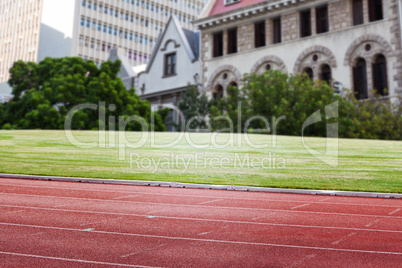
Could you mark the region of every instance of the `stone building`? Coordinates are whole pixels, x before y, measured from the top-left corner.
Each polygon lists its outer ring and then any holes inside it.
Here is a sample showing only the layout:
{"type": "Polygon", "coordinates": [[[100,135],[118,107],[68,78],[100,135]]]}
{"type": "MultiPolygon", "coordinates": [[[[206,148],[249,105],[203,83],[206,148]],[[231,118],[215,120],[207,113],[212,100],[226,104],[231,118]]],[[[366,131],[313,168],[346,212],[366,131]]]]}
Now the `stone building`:
{"type": "Polygon", "coordinates": [[[386,98],[402,95],[402,54],[401,50],[402,8],[402,1],[398,0],[212,0],[195,23],[201,33],[202,84],[204,89],[211,98],[226,94],[225,90],[228,85],[240,85],[243,73],[259,73],[272,68],[291,74],[306,72],[311,78],[335,82],[345,88],[354,89],[357,99],[369,98],[373,89],[386,98]]]}

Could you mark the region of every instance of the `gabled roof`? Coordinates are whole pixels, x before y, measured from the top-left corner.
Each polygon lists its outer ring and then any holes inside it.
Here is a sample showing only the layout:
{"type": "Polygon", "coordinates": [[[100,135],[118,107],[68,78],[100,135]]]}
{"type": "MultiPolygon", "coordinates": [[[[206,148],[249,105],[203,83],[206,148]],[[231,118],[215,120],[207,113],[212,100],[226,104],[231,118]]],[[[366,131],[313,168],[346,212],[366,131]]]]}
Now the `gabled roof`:
{"type": "MultiPolygon", "coordinates": [[[[231,4],[225,5],[223,0],[212,0],[205,9],[200,17],[193,21],[193,25],[204,31],[209,28],[229,23],[230,24],[234,21],[239,21],[251,15],[251,16],[265,14],[273,12],[277,13],[278,10],[283,9],[287,9],[294,5],[312,0],[238,0],[241,2],[236,2],[231,4]]],[[[318,0],[323,1],[325,0],[318,0]]]]}
{"type": "Polygon", "coordinates": [[[173,14],[169,19],[163,32],[159,36],[157,40],[156,44],[153,50],[148,64],[145,72],[148,73],[151,67],[156,56],[160,49],[166,33],[170,27],[175,27],[180,37],[181,42],[186,50],[191,61],[196,61],[199,57],[199,32],[194,32],[190,30],[183,28],[177,18],[173,14]]]}
{"type": "Polygon", "coordinates": [[[186,38],[191,50],[192,50],[194,57],[194,59],[198,59],[199,55],[199,32],[194,32],[190,30],[182,28],[185,38],[186,38]]]}
{"type": "Polygon", "coordinates": [[[136,75],[136,74],[133,70],[131,65],[129,61],[125,55],[124,50],[121,48],[115,47],[111,49],[109,57],[109,60],[114,61],[118,59],[121,61],[121,66],[120,71],[119,73],[122,78],[131,77],[137,76],[136,75]]]}

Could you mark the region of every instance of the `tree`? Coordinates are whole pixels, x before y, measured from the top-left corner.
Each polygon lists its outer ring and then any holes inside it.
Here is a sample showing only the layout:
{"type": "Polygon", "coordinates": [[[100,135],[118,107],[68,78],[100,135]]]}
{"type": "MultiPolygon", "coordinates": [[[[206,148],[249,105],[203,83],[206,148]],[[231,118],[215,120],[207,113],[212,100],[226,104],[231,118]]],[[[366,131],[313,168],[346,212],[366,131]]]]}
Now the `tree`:
{"type": "MultiPolygon", "coordinates": [[[[65,120],[68,113],[72,108],[79,104],[88,103],[99,105],[98,110],[85,109],[78,111],[74,116],[72,123],[72,129],[99,129],[99,127],[109,128],[109,116],[122,116],[126,118],[133,115],[142,116],[150,128],[151,116],[155,117],[155,130],[160,131],[166,130],[162,113],[151,114],[150,104],[146,101],[140,100],[134,89],[127,91],[118,75],[120,69],[121,61],[105,62],[98,68],[93,61],[86,61],[78,57],[67,57],[65,58],[47,58],[37,64],[32,62],[26,63],[22,61],[16,62],[10,70],[11,77],[8,84],[13,88],[14,99],[1,107],[0,122],[0,127],[5,126],[17,129],[63,129],[65,120]],[[99,117],[99,108],[105,112],[105,120],[99,117]]],[[[141,126],[135,122],[129,123],[126,130],[141,130],[141,126]]]]}
{"type": "MultiPolygon", "coordinates": [[[[324,82],[320,82],[314,83],[304,75],[288,75],[278,71],[270,71],[261,75],[253,74],[245,75],[243,81],[244,86],[240,89],[234,88],[228,88],[227,97],[219,100],[217,104],[212,103],[210,108],[211,114],[217,114],[216,111],[222,111],[233,123],[234,131],[239,132],[253,132],[257,130],[265,130],[272,133],[275,121],[282,116],[286,116],[286,120],[281,120],[276,129],[276,134],[287,135],[301,135],[302,127],[305,120],[316,111],[337,100],[332,89],[324,82]]],[[[315,124],[305,130],[304,135],[325,136],[325,119],[319,124],[315,124]]]]}
{"type": "Polygon", "coordinates": [[[185,92],[181,96],[180,101],[178,105],[179,110],[183,113],[184,119],[180,123],[183,129],[190,122],[189,126],[190,130],[201,129],[205,129],[207,125],[205,120],[208,114],[208,99],[205,94],[201,94],[196,86],[189,85],[185,92]]]}
{"type": "Polygon", "coordinates": [[[240,89],[228,87],[226,97],[216,100],[211,100],[209,110],[213,130],[228,128],[228,121],[233,122],[233,132],[250,132],[267,128],[266,122],[267,120],[272,134],[276,119],[282,116],[287,117],[278,123],[274,133],[281,135],[312,136],[326,137],[326,124],[337,122],[339,127],[339,137],[347,138],[401,139],[402,119],[402,107],[393,105],[388,101],[382,100],[378,97],[364,101],[357,101],[352,93],[343,98],[335,94],[334,90],[324,81],[312,81],[305,75],[300,74],[294,75],[288,75],[278,71],[269,71],[260,75],[252,74],[244,76],[243,82],[244,86],[240,89]],[[325,107],[336,101],[338,102],[338,118],[328,118],[325,113],[325,107]],[[320,109],[321,121],[306,127],[303,131],[303,125],[307,118],[320,109]],[[214,118],[224,116],[230,120],[214,122],[214,118]],[[246,121],[254,117],[254,119],[246,126],[246,121]],[[260,118],[265,118],[265,121],[260,118]]]}
{"type": "Polygon", "coordinates": [[[216,99],[211,99],[209,105],[210,123],[213,131],[222,132],[237,132],[244,133],[244,123],[241,119],[248,118],[250,114],[249,108],[249,98],[245,97],[244,92],[236,86],[227,86],[227,92],[226,97],[220,97],[216,99]]]}

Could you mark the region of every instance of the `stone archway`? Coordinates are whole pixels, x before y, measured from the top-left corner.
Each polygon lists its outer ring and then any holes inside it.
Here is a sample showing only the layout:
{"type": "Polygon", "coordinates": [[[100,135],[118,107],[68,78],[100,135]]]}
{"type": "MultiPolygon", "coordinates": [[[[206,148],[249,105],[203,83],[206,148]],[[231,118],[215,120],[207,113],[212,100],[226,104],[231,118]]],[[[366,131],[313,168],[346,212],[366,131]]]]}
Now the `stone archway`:
{"type": "Polygon", "coordinates": [[[279,70],[285,73],[287,73],[287,69],[285,64],[279,57],[271,55],[272,56],[266,56],[257,61],[253,66],[250,72],[251,73],[261,73],[269,69],[275,70],[279,70]],[[270,65],[270,68],[267,68],[267,65],[270,65]]]}
{"type": "Polygon", "coordinates": [[[363,35],[352,42],[347,51],[345,55],[344,61],[344,65],[347,66],[353,67],[355,63],[357,58],[361,58],[365,59],[368,63],[372,63],[374,56],[378,54],[382,54],[388,58],[393,56],[393,51],[391,45],[382,37],[378,35],[363,35]]]}
{"type": "Polygon", "coordinates": [[[239,86],[241,86],[241,74],[238,70],[238,69],[231,65],[223,65],[215,70],[211,75],[206,88],[205,90],[208,92],[212,92],[216,85],[221,85],[225,91],[224,94],[225,96],[227,86],[231,83],[235,83],[239,86]]]}
{"type": "Polygon", "coordinates": [[[313,72],[314,79],[320,79],[320,71],[323,65],[328,65],[332,69],[337,67],[336,59],[333,53],[328,48],[321,46],[312,46],[301,53],[297,59],[293,70],[294,74],[303,72],[306,68],[310,68],[313,72]]]}
{"type": "Polygon", "coordinates": [[[394,56],[394,53],[391,46],[382,36],[376,35],[370,34],[372,35],[364,35],[358,38],[352,42],[347,51],[345,55],[344,61],[344,65],[350,67],[351,73],[351,79],[353,82],[354,91],[359,88],[356,82],[358,80],[354,73],[361,58],[366,62],[365,68],[366,78],[367,79],[363,82],[366,83],[367,93],[363,98],[372,97],[372,91],[375,87],[373,79],[373,65],[375,62],[377,55],[383,55],[387,59],[394,56]]]}

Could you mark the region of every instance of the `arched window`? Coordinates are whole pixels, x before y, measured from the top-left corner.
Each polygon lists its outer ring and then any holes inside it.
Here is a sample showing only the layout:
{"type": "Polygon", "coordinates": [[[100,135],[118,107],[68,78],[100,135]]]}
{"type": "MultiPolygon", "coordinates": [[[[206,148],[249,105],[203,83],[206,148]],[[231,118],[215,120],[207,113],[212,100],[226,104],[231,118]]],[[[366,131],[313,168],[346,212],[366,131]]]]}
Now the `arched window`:
{"type": "Polygon", "coordinates": [[[375,60],[372,66],[373,72],[373,87],[377,92],[379,94],[383,96],[388,95],[385,91],[388,87],[387,76],[387,65],[385,56],[381,54],[377,55],[375,60]]]}
{"type": "Polygon", "coordinates": [[[329,85],[332,79],[332,75],[330,66],[326,64],[325,64],[321,66],[321,73],[320,78],[322,81],[326,81],[329,85]]]}
{"type": "Polygon", "coordinates": [[[366,99],[368,96],[367,81],[367,77],[366,62],[363,58],[359,58],[356,63],[355,67],[353,69],[353,75],[354,85],[355,97],[360,100],[361,99],[366,99]]]}
{"type": "Polygon", "coordinates": [[[304,69],[303,73],[307,74],[307,76],[311,79],[309,80],[313,80],[314,76],[312,68],[308,67],[304,69]]]}
{"type": "Polygon", "coordinates": [[[213,99],[219,99],[223,97],[224,90],[222,86],[220,85],[216,85],[213,92],[213,99]]]}

